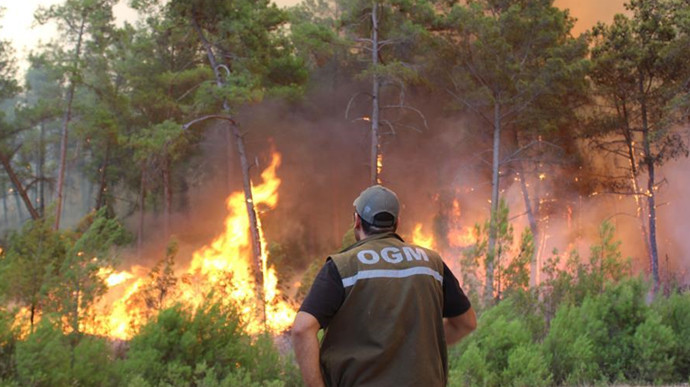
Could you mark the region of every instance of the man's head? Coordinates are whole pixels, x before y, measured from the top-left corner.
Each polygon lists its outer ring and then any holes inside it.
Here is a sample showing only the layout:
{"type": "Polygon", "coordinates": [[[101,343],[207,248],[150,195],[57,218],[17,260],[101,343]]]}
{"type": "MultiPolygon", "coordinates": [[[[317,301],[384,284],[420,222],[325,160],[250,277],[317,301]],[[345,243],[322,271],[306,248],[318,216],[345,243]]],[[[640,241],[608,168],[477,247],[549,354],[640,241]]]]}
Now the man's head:
{"type": "Polygon", "coordinates": [[[353,203],[355,210],[360,222],[355,221],[355,230],[359,225],[362,231],[367,235],[395,231],[397,227],[399,209],[400,205],[396,194],[391,190],[380,185],[375,185],[363,190],[353,203]]]}

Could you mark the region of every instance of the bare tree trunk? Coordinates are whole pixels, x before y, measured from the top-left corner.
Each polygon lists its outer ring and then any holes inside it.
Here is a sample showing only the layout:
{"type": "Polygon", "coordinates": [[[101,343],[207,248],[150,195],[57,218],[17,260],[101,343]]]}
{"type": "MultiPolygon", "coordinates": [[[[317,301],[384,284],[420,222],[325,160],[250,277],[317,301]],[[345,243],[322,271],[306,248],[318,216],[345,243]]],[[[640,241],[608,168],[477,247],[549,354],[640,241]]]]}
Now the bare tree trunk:
{"type": "Polygon", "coordinates": [[[649,229],[650,264],[653,280],[653,293],[655,297],[658,292],[660,284],[658,261],[658,253],[656,237],[656,219],[655,196],[655,168],[651,150],[651,143],[646,100],[644,93],[643,77],[641,74],[638,81],[639,91],[641,95],[642,131],[643,136],[644,162],[647,167],[648,180],[647,185],[647,205],[649,213],[648,225],[649,229]]]}
{"type": "Polygon", "coordinates": [[[371,186],[380,183],[379,175],[381,166],[380,153],[380,138],[379,119],[380,111],[379,107],[380,81],[376,68],[378,64],[379,47],[378,42],[378,4],[373,0],[371,17],[372,21],[372,66],[374,70],[373,74],[372,97],[371,132],[371,151],[370,155],[371,163],[370,170],[371,186]]]}
{"type": "Polygon", "coordinates": [[[45,147],[45,122],[41,121],[40,125],[39,146],[39,156],[38,173],[38,213],[42,218],[45,214],[45,171],[44,173],[45,165],[45,158],[46,154],[45,147]]]}
{"type": "Polygon", "coordinates": [[[497,221],[499,198],[499,192],[500,142],[501,128],[500,105],[498,101],[498,96],[495,96],[494,107],[494,119],[492,171],[492,189],[491,208],[486,263],[486,279],[484,299],[487,305],[491,303],[493,298],[494,265],[496,256],[497,228],[497,221]]]}
{"type": "Polygon", "coordinates": [[[22,202],[21,197],[18,192],[14,194],[15,200],[15,205],[17,209],[17,222],[21,224],[22,223],[24,222],[25,218],[24,216],[22,202]]]}
{"type": "Polygon", "coordinates": [[[170,161],[166,159],[163,167],[162,172],[164,195],[164,238],[167,239],[170,234],[170,226],[172,206],[172,192],[170,174],[170,161]]]}
{"type": "MultiPolygon", "coordinates": [[[[262,319],[265,327],[266,325],[266,309],[263,285],[264,281],[263,277],[262,250],[258,222],[253,199],[250,176],[249,174],[250,166],[247,159],[244,141],[238,125],[228,120],[236,144],[241,166],[243,178],[243,187],[247,212],[249,220],[250,233],[252,249],[254,257],[254,265],[256,289],[257,297],[260,304],[259,308],[263,315],[262,319]]],[[[221,67],[228,71],[227,67],[217,63],[213,50],[196,20],[192,19],[193,25],[206,51],[210,66],[214,72],[217,86],[222,89],[224,82],[219,71],[221,67]]],[[[223,104],[223,109],[225,113],[230,114],[231,110],[228,101],[224,99],[223,104]]]]}
{"type": "Polygon", "coordinates": [[[234,164],[232,158],[233,157],[232,152],[232,140],[233,136],[232,135],[231,130],[224,130],[224,135],[226,142],[226,153],[225,151],[226,159],[226,168],[227,166],[226,177],[227,189],[228,193],[232,192],[233,187],[234,175],[233,170],[234,172],[234,164]]]}
{"type": "Polygon", "coordinates": [[[539,250],[538,243],[540,235],[539,228],[527,185],[525,173],[520,161],[518,163],[518,167],[520,175],[520,184],[526,209],[526,212],[530,229],[533,239],[535,242],[535,247],[532,256],[530,267],[530,287],[535,287],[538,283],[539,259],[539,250]]]}
{"type": "Polygon", "coordinates": [[[648,215],[643,202],[640,196],[641,192],[641,188],[638,181],[638,175],[639,171],[637,166],[638,162],[634,145],[635,140],[632,136],[633,130],[629,127],[630,119],[625,102],[623,102],[621,107],[625,125],[622,131],[622,134],[625,139],[628,154],[628,158],[630,169],[630,179],[633,186],[633,196],[636,206],[636,214],[640,223],[640,229],[642,233],[644,241],[648,259],[650,263],[650,271],[651,269],[651,250],[649,234],[646,223],[647,223],[648,215]]]}
{"type": "MultiPolygon", "coordinates": [[[[32,202],[29,197],[21,181],[15,172],[11,165],[9,156],[0,150],[0,162],[5,169],[19,196],[23,201],[33,220],[37,220],[41,217],[34,207],[32,202]]],[[[20,210],[22,208],[18,205],[18,211],[20,214],[20,210]]]]}
{"type": "Polygon", "coordinates": [[[146,168],[145,164],[142,164],[141,171],[140,185],[139,200],[139,226],[137,236],[137,245],[138,255],[140,256],[142,251],[144,232],[145,207],[146,187],[146,168]]]}
{"type": "Polygon", "coordinates": [[[64,114],[61,138],[59,168],[57,187],[57,193],[56,212],[54,228],[55,230],[59,229],[63,203],[63,195],[65,172],[67,165],[66,161],[67,155],[67,150],[69,126],[71,120],[73,100],[76,86],[76,74],[81,53],[81,48],[86,20],[86,18],[83,14],[81,21],[75,52],[72,72],[69,82],[66,105],[66,109],[64,114]]]}
{"type": "MultiPolygon", "coordinates": [[[[530,269],[530,287],[535,287],[538,283],[539,259],[539,228],[536,213],[539,209],[538,206],[538,202],[535,201],[536,209],[532,202],[527,184],[527,176],[522,161],[517,160],[516,167],[519,176],[521,191],[522,193],[529,225],[535,245],[531,260],[530,269]]],[[[517,129],[514,132],[516,148],[520,147],[519,139],[517,129]]]]}
{"type": "Polygon", "coordinates": [[[107,170],[109,166],[110,146],[111,145],[107,144],[105,152],[105,159],[101,167],[101,172],[100,177],[99,188],[96,201],[96,210],[98,210],[106,204],[106,200],[105,200],[107,188],[107,170]]]}
{"type": "Polygon", "coordinates": [[[2,197],[3,217],[4,223],[9,226],[9,209],[7,203],[7,192],[6,185],[4,179],[0,184],[0,192],[4,193],[3,194],[2,197]]]}

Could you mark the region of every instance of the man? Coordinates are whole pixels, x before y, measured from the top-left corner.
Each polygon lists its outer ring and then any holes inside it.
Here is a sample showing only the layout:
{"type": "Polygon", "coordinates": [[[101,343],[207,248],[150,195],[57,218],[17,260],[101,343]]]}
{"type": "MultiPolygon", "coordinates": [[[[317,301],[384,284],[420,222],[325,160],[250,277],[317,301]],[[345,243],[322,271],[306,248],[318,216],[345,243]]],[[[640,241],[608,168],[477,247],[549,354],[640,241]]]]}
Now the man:
{"type": "Polygon", "coordinates": [[[294,349],[306,386],[444,386],[447,382],[447,346],[457,342],[476,328],[476,317],[468,299],[460,288],[457,280],[436,252],[406,243],[396,233],[400,203],[394,192],[378,184],[365,189],[354,202],[354,232],[357,242],[339,253],[329,257],[316,278],[295,319],[292,331],[294,349]],[[326,329],[320,348],[317,336],[320,327],[326,329]]]}

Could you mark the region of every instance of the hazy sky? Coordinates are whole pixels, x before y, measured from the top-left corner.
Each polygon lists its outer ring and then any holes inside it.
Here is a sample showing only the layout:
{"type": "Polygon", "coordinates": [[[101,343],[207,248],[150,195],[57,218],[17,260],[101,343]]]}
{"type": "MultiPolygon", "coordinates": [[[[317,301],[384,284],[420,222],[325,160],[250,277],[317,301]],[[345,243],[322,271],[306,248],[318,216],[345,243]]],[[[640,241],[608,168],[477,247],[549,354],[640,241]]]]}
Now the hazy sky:
{"type": "MultiPolygon", "coordinates": [[[[20,58],[26,57],[31,49],[40,41],[48,41],[55,36],[56,32],[54,26],[33,26],[33,14],[39,5],[47,6],[63,1],[61,0],[0,0],[0,6],[5,8],[5,15],[0,21],[0,39],[11,40],[20,58]]],[[[623,12],[623,0],[555,0],[556,5],[565,8],[570,8],[571,15],[579,19],[574,32],[578,34],[590,27],[597,21],[611,22],[613,14],[623,12]]],[[[126,1],[121,0],[115,8],[115,14],[119,21],[133,17],[134,12],[125,5],[126,1]]],[[[280,6],[297,4],[300,0],[274,0],[280,6]]]]}

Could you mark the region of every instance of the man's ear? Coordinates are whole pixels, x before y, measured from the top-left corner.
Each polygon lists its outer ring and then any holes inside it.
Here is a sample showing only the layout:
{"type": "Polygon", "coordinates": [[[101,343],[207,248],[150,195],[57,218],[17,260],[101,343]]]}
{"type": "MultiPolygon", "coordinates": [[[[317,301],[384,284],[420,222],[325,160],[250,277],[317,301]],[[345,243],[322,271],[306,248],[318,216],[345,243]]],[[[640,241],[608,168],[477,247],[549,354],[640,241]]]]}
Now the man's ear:
{"type": "Polygon", "coordinates": [[[361,228],[361,219],[359,215],[355,212],[354,213],[354,229],[361,228]]]}

